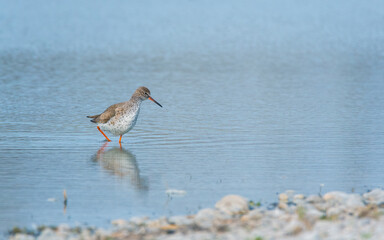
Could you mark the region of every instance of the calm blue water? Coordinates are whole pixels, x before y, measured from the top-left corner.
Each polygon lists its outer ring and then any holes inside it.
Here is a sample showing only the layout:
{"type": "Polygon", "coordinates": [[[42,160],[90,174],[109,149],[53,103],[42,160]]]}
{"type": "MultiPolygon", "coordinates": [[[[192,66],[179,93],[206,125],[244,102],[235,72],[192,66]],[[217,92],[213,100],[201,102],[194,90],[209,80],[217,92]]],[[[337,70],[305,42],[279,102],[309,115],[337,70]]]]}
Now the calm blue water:
{"type": "Polygon", "coordinates": [[[199,208],[210,207],[225,194],[239,194],[264,204],[275,202],[277,193],[290,189],[306,194],[318,194],[320,184],[324,184],[323,192],[334,190],[363,192],[384,185],[384,78],[384,3],[380,1],[261,1],[135,1],[6,1],[0,0],[0,232],[16,226],[52,225],[61,223],[106,226],[114,219],[145,215],[153,217],[195,213],[199,208]],[[143,85],[150,89],[154,98],[165,107],[161,108],[149,101],[144,103],[136,127],[123,137],[123,149],[119,148],[117,137],[112,137],[113,142],[105,145],[104,138],[85,116],[102,112],[111,104],[128,100],[135,89],[143,85]],[[170,189],[185,190],[186,196],[170,197],[165,192],[170,189]],[[68,207],[63,209],[63,189],[68,194],[68,207]]]}

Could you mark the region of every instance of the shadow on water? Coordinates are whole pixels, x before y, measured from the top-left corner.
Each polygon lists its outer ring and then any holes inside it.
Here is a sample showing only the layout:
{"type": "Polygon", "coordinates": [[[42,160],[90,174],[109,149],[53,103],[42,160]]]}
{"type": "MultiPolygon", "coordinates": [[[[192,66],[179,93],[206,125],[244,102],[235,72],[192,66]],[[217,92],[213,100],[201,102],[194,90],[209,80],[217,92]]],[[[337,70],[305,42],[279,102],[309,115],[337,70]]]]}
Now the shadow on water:
{"type": "Polygon", "coordinates": [[[114,147],[108,150],[106,150],[108,146],[108,142],[105,142],[99,149],[96,154],[92,157],[92,161],[99,163],[100,166],[109,173],[124,179],[129,179],[130,183],[136,190],[141,191],[148,191],[148,184],[146,179],[140,176],[140,171],[137,164],[136,158],[137,157],[127,150],[122,147],[114,147]]]}

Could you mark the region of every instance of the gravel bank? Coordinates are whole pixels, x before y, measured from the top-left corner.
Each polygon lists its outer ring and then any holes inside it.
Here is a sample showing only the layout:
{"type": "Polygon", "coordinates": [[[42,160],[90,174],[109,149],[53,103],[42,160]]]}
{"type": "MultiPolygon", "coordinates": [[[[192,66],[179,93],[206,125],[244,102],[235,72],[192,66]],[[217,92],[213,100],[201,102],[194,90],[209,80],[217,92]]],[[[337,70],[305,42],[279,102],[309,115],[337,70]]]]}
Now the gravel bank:
{"type": "Polygon", "coordinates": [[[105,240],[120,239],[169,240],[184,239],[182,240],[203,239],[263,240],[272,239],[276,240],[285,239],[305,240],[314,239],[365,239],[384,240],[384,190],[376,189],[362,195],[358,194],[349,194],[342,192],[330,192],[322,196],[314,195],[306,196],[289,191],[280,194],[276,207],[270,209],[254,203],[240,196],[234,195],[227,196],[216,203],[214,208],[203,209],[191,216],[175,216],[167,218],[151,219],[144,217],[136,217],[129,220],[119,219],[112,221],[111,227],[107,229],[84,227],[71,228],[64,224],[53,228],[42,228],[35,232],[23,233],[14,233],[8,237],[13,240],[81,240],[96,239],[105,240]]]}

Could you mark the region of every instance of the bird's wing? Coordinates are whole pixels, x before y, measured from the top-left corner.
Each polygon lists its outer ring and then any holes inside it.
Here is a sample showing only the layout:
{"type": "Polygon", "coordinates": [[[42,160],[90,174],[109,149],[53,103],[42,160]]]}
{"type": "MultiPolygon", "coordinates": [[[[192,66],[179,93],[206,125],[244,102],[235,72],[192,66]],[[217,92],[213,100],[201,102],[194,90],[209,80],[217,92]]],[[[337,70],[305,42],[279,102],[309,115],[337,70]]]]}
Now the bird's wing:
{"type": "Polygon", "coordinates": [[[121,113],[122,110],[121,105],[122,107],[123,103],[118,103],[113,105],[112,105],[106,109],[103,113],[99,115],[91,121],[97,123],[106,123],[113,117],[117,114],[121,113]]]}

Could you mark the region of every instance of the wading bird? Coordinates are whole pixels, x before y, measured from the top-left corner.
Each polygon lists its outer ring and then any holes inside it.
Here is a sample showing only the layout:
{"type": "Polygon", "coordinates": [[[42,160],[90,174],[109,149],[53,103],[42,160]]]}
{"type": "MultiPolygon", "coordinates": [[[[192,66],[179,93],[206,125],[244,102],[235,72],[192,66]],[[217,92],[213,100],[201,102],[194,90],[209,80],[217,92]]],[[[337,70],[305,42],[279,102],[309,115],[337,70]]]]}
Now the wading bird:
{"type": "Polygon", "coordinates": [[[145,100],[149,99],[161,107],[161,105],[150,96],[150,92],[148,88],[144,87],[139,87],[134,93],[129,101],[119,103],[112,105],[106,109],[103,113],[96,115],[90,116],[86,116],[93,119],[89,121],[97,124],[97,129],[103,134],[107,141],[111,141],[102,130],[107,131],[111,133],[116,136],[120,136],[119,143],[121,143],[122,136],[126,133],[130,131],[135,125],[139,114],[141,103],[145,100]]]}

